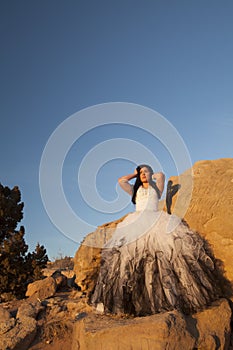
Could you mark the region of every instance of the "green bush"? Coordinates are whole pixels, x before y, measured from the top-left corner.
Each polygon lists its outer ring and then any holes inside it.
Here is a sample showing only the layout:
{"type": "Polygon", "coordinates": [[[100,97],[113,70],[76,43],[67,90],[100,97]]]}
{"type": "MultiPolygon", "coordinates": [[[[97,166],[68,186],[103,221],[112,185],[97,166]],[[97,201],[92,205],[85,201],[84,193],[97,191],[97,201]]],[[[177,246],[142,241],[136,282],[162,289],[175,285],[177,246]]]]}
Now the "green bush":
{"type": "Polygon", "coordinates": [[[28,254],[28,246],[24,241],[25,230],[22,225],[19,230],[16,229],[18,224],[23,219],[23,209],[24,205],[21,201],[21,194],[19,189],[16,185],[13,189],[11,189],[0,184],[0,296],[3,300],[8,298],[17,297],[17,298],[24,297],[28,282],[33,281],[42,277],[41,270],[46,266],[48,259],[45,248],[38,243],[34,252],[28,254]]]}

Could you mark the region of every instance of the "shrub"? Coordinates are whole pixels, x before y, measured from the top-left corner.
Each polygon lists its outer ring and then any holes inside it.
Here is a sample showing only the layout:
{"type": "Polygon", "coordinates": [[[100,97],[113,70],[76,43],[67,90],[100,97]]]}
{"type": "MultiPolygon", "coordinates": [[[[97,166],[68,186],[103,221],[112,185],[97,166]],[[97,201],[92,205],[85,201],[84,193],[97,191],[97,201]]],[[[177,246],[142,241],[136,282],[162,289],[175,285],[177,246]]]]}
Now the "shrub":
{"type": "Polygon", "coordinates": [[[17,297],[23,297],[29,280],[35,280],[41,277],[41,270],[45,267],[48,260],[45,248],[38,243],[34,252],[32,253],[28,253],[28,246],[24,241],[25,230],[22,225],[19,230],[16,229],[18,224],[23,219],[23,208],[24,204],[21,201],[21,194],[19,189],[16,185],[13,189],[11,189],[0,184],[0,295],[2,299],[17,297]]]}

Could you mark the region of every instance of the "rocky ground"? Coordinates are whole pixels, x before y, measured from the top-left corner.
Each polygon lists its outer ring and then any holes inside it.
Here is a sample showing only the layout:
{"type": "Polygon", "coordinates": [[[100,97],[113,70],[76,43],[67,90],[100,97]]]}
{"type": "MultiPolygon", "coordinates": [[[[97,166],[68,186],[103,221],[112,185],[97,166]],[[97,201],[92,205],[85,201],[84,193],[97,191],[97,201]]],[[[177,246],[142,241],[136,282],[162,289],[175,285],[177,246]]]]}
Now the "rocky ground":
{"type": "MultiPolygon", "coordinates": [[[[74,261],[74,270],[68,271],[56,272],[50,268],[45,273],[46,278],[29,286],[26,300],[14,301],[0,304],[0,350],[7,350],[103,350],[130,349],[137,350],[141,349],[158,350],[170,349],[175,350],[233,350],[233,336],[232,301],[223,299],[215,303],[207,309],[194,315],[187,317],[176,311],[163,313],[147,317],[135,318],[126,315],[118,316],[99,314],[89,306],[85,295],[94,286],[100,262],[100,239],[107,239],[106,235],[120,220],[101,226],[94,234],[88,235],[77,252],[74,261]],[[75,285],[75,281],[80,286],[80,291],[75,285]]],[[[233,243],[233,159],[221,159],[214,161],[205,161],[197,162],[192,168],[194,175],[192,196],[190,204],[184,217],[191,228],[196,230],[209,241],[216,257],[222,261],[227,278],[233,282],[233,267],[232,263],[233,243]]],[[[179,195],[174,198],[172,210],[178,215],[187,201],[187,196],[190,186],[190,171],[178,177],[172,178],[173,182],[181,184],[179,195]]]]}
{"type": "Polygon", "coordinates": [[[155,349],[159,350],[168,349],[186,350],[203,349],[212,349],[233,350],[233,334],[230,327],[232,312],[228,301],[224,299],[218,301],[209,308],[191,316],[185,316],[176,311],[163,313],[151,316],[135,318],[129,315],[107,315],[99,314],[88,305],[86,297],[78,290],[63,287],[55,292],[53,296],[40,300],[35,294],[23,300],[6,302],[0,305],[0,350],[87,350],[95,349],[99,350],[132,349],[155,349]]]}
{"type": "Polygon", "coordinates": [[[73,325],[76,321],[77,315],[83,310],[87,311],[88,307],[83,299],[79,296],[77,291],[65,289],[56,293],[51,297],[47,298],[42,301],[38,298],[30,297],[26,299],[4,303],[0,304],[0,350],[10,349],[21,350],[31,349],[30,350],[54,349],[71,350],[73,325]],[[7,319],[12,320],[12,324],[6,330],[6,323],[7,319]],[[3,310],[9,312],[10,316],[3,314],[3,310]],[[35,314],[30,313],[32,308],[35,314]],[[25,314],[20,316],[19,311],[25,314]],[[5,322],[5,329],[2,328],[5,322]]]}
{"type": "MultiPolygon", "coordinates": [[[[49,300],[45,310],[39,315],[38,320],[38,329],[37,334],[34,340],[29,347],[28,350],[70,350],[72,346],[72,333],[73,327],[75,320],[76,315],[69,311],[69,303],[73,303],[74,301],[72,296],[72,292],[62,291],[64,292],[56,293],[54,297],[49,300]]],[[[78,299],[76,297],[75,301],[77,303],[78,299]]]]}

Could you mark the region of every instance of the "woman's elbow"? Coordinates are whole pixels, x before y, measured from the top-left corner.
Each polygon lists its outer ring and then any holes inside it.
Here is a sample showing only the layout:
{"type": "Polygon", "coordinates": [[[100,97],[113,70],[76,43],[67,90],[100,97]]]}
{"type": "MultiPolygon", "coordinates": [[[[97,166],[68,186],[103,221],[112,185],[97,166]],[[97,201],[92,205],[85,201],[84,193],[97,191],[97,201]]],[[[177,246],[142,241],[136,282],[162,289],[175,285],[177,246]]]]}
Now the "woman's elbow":
{"type": "Polygon", "coordinates": [[[159,172],[158,175],[158,179],[161,180],[165,180],[165,174],[163,172],[159,172]]]}
{"type": "Polygon", "coordinates": [[[123,177],[119,177],[121,178],[118,178],[118,183],[120,183],[125,182],[123,177]]]}

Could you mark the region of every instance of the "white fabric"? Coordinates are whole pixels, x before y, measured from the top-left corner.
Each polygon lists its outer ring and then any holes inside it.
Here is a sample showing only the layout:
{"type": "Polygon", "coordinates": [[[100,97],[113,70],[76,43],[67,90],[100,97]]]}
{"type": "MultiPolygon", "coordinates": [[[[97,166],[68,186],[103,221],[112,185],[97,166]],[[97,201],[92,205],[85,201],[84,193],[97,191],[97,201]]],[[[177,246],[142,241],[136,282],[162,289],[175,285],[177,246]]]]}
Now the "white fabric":
{"type": "MultiPolygon", "coordinates": [[[[119,247],[123,245],[128,244],[134,241],[145,234],[151,229],[153,228],[153,232],[158,232],[166,235],[170,233],[169,227],[176,227],[180,222],[180,218],[166,213],[162,211],[158,211],[158,197],[157,193],[154,188],[150,186],[146,189],[141,186],[137,191],[136,200],[136,211],[127,215],[127,216],[122,222],[118,224],[115,230],[111,239],[105,244],[105,248],[115,247],[119,247]]],[[[169,238],[167,236],[166,240],[169,238]]]]}
{"type": "Polygon", "coordinates": [[[188,313],[198,310],[219,297],[221,283],[217,284],[218,272],[214,263],[214,258],[206,247],[204,240],[177,217],[158,210],[158,198],[157,193],[150,185],[148,189],[138,188],[136,200],[136,211],[128,215],[122,222],[118,224],[110,240],[106,243],[102,252],[102,261],[97,282],[92,299],[93,304],[103,303],[105,310],[116,313],[121,312],[132,313],[136,315],[142,315],[151,314],[165,310],[178,309],[188,313]],[[174,228],[169,231],[169,225],[174,228]]]}

